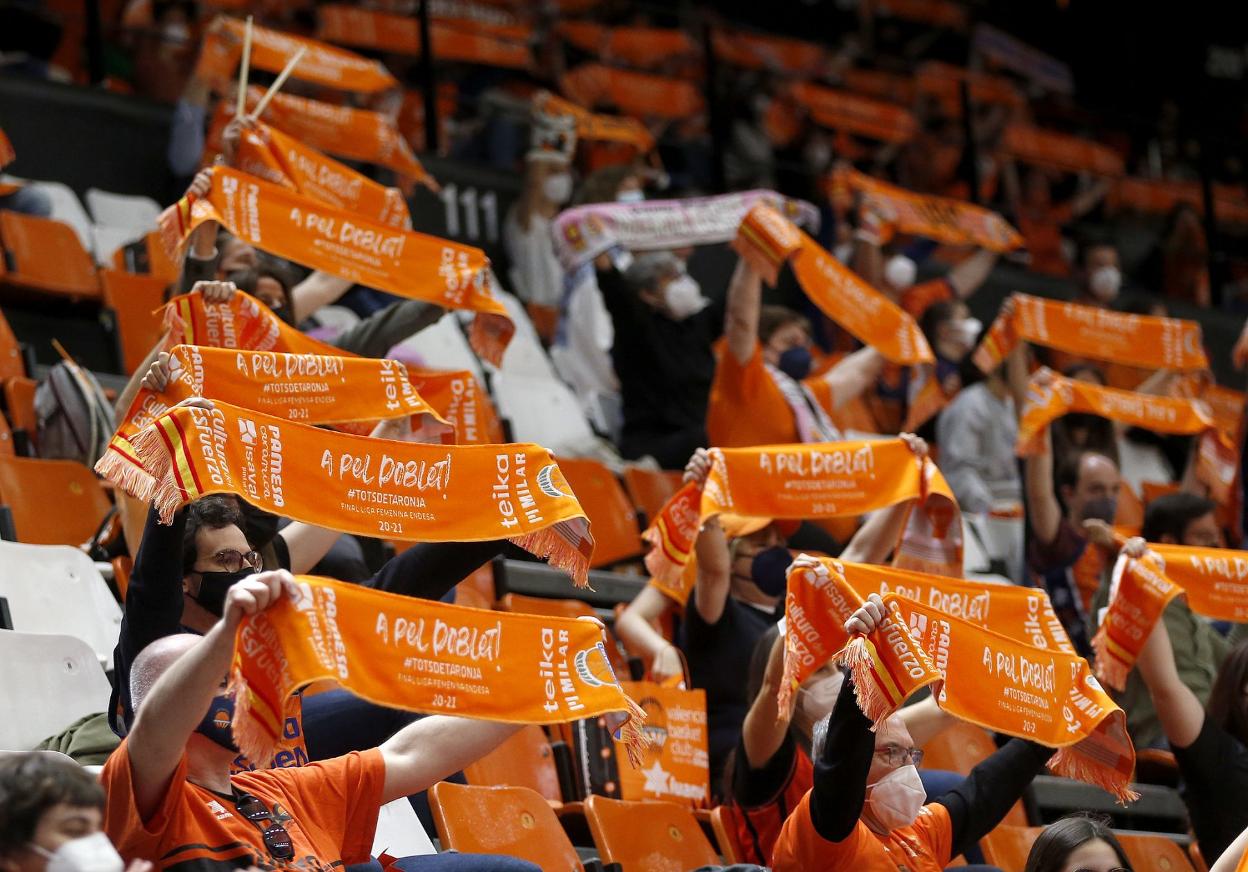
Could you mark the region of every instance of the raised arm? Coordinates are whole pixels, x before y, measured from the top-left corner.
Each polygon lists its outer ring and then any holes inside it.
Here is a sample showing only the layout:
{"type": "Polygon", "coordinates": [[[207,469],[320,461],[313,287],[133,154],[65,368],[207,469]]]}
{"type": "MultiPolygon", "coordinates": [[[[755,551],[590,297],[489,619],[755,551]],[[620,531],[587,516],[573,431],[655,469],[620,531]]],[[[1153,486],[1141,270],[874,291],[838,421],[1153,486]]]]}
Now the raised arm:
{"type": "Polygon", "coordinates": [[[839,409],[856,398],[877,381],[884,367],[885,360],[879,352],[871,347],[865,347],[846,356],[823,375],[831,390],[834,410],[839,409]]]}
{"type": "Polygon", "coordinates": [[[522,728],[525,724],[503,723],[437,715],[421,719],[400,730],[379,747],[385,764],[385,779],[382,794],[383,804],[424,790],[482,757],[522,728]]]}
{"type": "Polygon", "coordinates": [[[682,674],[683,668],[678,649],[655,628],[654,624],[672,605],[671,601],[655,587],[647,585],[617,617],[614,627],[616,635],[626,646],[639,652],[650,665],[651,678],[658,682],[682,674]]]}
{"type": "Polygon", "coordinates": [[[1223,853],[1211,868],[1209,872],[1235,872],[1239,867],[1240,862],[1248,852],[1248,829],[1245,829],[1223,853]]]}
{"type": "Polygon", "coordinates": [[[1182,680],[1175,665],[1172,647],[1164,620],[1158,620],[1137,660],[1137,668],[1152,697],[1162,728],[1170,744],[1178,748],[1186,748],[1195,742],[1201,731],[1206,716],[1204,708],[1194,693],[1182,680]]]}
{"type": "Polygon", "coordinates": [[[724,332],[728,350],[742,367],[752,358],[758,341],[758,327],[761,310],[761,276],[740,257],[734,271],[728,290],[725,315],[724,332]]]}
{"type": "Polygon", "coordinates": [[[1027,514],[1033,532],[1041,543],[1047,544],[1053,542],[1058,534],[1061,518],[1061,509],[1053,485],[1053,465],[1051,435],[1046,428],[1041,449],[1024,460],[1024,492],[1027,514]]]}
{"type": "Polygon", "coordinates": [[[323,306],[333,304],[345,294],[354,284],[350,281],[318,270],[313,272],[292,288],[290,296],[294,323],[299,324],[312,315],[323,306]]]}
{"type": "MultiPolygon", "coordinates": [[[[777,700],[783,675],[785,640],[784,634],[777,634],[770,652],[761,687],[745,717],[742,727],[742,745],[750,769],[762,769],[779,750],[785,738],[793,712],[792,704],[787,711],[780,711],[777,700]]],[[[792,694],[792,703],[796,704],[797,694],[792,694]]]]}
{"type": "Polygon", "coordinates": [[[958,298],[964,300],[970,297],[979,289],[990,274],[998,257],[997,253],[986,249],[980,249],[951,269],[946,278],[958,298]]]}
{"type": "Polygon", "coordinates": [[[965,780],[951,791],[935,799],[949,811],[952,839],[951,856],[962,853],[995,828],[1019,799],[1036,775],[1040,774],[1053,753],[1052,749],[1015,737],[999,750],[973,768],[965,780]]]}

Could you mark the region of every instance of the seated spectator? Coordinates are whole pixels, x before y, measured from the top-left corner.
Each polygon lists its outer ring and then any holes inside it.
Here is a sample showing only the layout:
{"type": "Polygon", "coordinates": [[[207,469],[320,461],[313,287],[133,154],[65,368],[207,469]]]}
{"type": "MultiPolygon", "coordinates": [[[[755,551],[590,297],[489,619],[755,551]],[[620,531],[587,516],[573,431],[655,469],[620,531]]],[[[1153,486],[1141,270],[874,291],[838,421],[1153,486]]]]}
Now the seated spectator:
{"type": "Polygon", "coordinates": [[[1131,872],[1132,866],[1107,820],[1083,814],[1072,814],[1048,825],[1033,844],[1028,856],[1024,872],[1131,872]]]}
{"type": "MultiPolygon", "coordinates": [[[[283,867],[297,858],[301,867],[321,869],[368,861],[381,805],[422,790],[493,749],[520,726],[441,716],[429,717],[403,728],[379,747],[299,768],[260,770],[232,775],[229,767],[238,753],[231,731],[235,700],[223,686],[233,658],[236,629],[244,616],[261,613],[280,598],[299,595],[292,576],[280,571],[246,577],[228,591],[220,620],[202,637],[176,634],[148,647],[136,662],[130,685],[137,712],[134,727],[100,773],[109,798],[103,825],[124,858],[154,857],[160,869],[228,869],[240,866],[283,867]]],[[[486,861],[492,868],[536,869],[530,864],[489,857],[486,861]]]]}
{"type": "Polygon", "coordinates": [[[936,444],[940,446],[940,466],[963,511],[986,514],[995,508],[1021,505],[1022,489],[1015,452],[1017,436],[1017,412],[1005,377],[1003,364],[981,381],[961,389],[941,412],[936,423],[936,444]]]}
{"type": "Polygon", "coordinates": [[[877,380],[885,360],[874,348],[863,348],[842,359],[823,374],[812,377],[811,329],[806,317],[786,308],[761,304],[761,276],[743,260],[739,261],[730,284],[724,321],[724,341],[718,357],[707,413],[707,428],[710,444],[720,447],[743,447],[771,444],[833,441],[841,436],[831,417],[877,380]]]}
{"type": "MultiPolygon", "coordinates": [[[[1183,597],[1170,601],[1163,614],[1177,670],[1183,682],[1203,706],[1208,703],[1219,669],[1234,643],[1248,637],[1248,625],[1236,624],[1229,638],[1218,633],[1208,621],[1192,612],[1183,597]]],[[[1216,503],[1204,497],[1180,491],[1158,497],[1147,504],[1140,536],[1148,542],[1210,548],[1222,547],[1222,537],[1215,515],[1216,503]]],[[[1128,730],[1136,748],[1164,747],[1165,738],[1156,709],[1138,670],[1134,668],[1128,675],[1125,689],[1114,698],[1126,713],[1128,730]]],[[[1100,609],[1108,604],[1109,584],[1106,577],[1094,598],[1092,632],[1096,630],[1100,609]]]]}
{"type": "MultiPolygon", "coordinates": [[[[915,765],[922,756],[899,714],[892,715],[875,732],[854,698],[852,678],[847,677],[832,712],[813,744],[814,770],[812,786],[783,824],[772,859],[774,872],[817,872],[823,870],[906,868],[916,872],[937,872],[998,825],[1035,776],[1043,771],[1053,749],[1015,738],[975,767],[961,784],[930,803],[924,804],[925,792],[915,765]]],[[[874,594],[845,624],[847,634],[874,632],[886,611],[880,596],[874,594]]]]}
{"type": "MultiPolygon", "coordinates": [[[[105,792],[89,772],[62,755],[44,752],[0,754],[0,869],[11,872],[121,872],[125,864],[101,828],[105,806],[105,792]]],[[[149,872],[153,864],[144,860],[134,860],[125,872],[149,872]]]]}

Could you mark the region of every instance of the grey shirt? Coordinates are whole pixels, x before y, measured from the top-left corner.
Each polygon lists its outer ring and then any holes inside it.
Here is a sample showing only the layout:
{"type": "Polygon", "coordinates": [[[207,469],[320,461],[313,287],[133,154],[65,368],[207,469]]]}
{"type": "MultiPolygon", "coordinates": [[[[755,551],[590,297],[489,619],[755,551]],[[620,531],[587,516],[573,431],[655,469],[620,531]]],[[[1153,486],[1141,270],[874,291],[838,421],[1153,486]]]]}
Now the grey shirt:
{"type": "Polygon", "coordinates": [[[936,423],[936,440],[939,447],[939,464],[963,511],[986,512],[998,501],[1021,501],[1022,489],[1014,450],[1017,437],[1017,422],[1012,398],[998,399],[983,381],[961,390],[941,413],[936,423]]]}

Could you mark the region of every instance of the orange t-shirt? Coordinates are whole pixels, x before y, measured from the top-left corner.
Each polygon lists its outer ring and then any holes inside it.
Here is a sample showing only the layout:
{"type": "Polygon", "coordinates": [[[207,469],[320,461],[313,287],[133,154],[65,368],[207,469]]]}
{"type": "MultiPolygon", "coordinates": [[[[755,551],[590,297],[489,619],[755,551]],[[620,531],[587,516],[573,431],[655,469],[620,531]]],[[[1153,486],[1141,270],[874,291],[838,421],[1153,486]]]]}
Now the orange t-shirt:
{"type": "Polygon", "coordinates": [[[248,821],[240,815],[232,799],[187,781],[187,757],[183,758],[159,809],[144,823],[135,806],[127,739],[123,741],[104,766],[100,778],[108,796],[103,829],[127,863],[137,859],[151,860],[159,871],[176,867],[181,872],[221,872],[254,865],[263,869],[297,869],[301,872],[328,872],[342,865],[369,861],[385,777],[385,764],[377,748],[295,768],[263,770],[232,775],[230,780],[240,790],[260,799],[291,836],[296,855],[288,862],[275,861],[266,849],[261,828],[269,823],[248,821]]]}
{"type": "Polygon", "coordinates": [[[904,291],[901,295],[899,303],[902,309],[917,321],[930,306],[938,302],[955,299],[953,289],[949,281],[945,278],[941,277],[913,285],[904,291]]]}
{"type": "Polygon", "coordinates": [[[941,872],[951,859],[952,838],[951,823],[947,809],[939,803],[926,804],[913,824],[882,836],[875,834],[860,820],[851,834],[842,842],[831,842],[821,837],[814,829],[809,806],[811,795],[809,791],[782,827],[772,859],[773,872],[841,872],[852,869],[856,872],[897,872],[900,868],[912,872],[941,872]]]}
{"type": "MultiPolygon", "coordinates": [[[[753,354],[746,364],[740,365],[722,340],[719,344],[718,362],[708,401],[707,430],[710,443],[714,447],[732,448],[801,442],[793,412],[780,389],[765,368],[761,345],[756,342],[753,354]]],[[[824,378],[816,376],[802,381],[826,412],[832,408],[832,388],[824,378]]]]}

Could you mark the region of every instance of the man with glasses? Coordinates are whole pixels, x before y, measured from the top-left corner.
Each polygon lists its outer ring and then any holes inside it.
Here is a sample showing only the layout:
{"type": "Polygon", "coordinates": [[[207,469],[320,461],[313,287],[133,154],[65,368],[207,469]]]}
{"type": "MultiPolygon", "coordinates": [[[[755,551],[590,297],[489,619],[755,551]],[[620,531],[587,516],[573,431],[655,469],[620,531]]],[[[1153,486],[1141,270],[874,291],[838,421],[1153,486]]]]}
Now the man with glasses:
{"type": "MultiPolygon", "coordinates": [[[[925,793],[916,768],[923,757],[899,716],[894,714],[875,733],[857,703],[848,675],[830,717],[815,727],[813,785],[784,823],[771,861],[774,872],[816,872],[822,870],[937,872],[998,825],[1054,751],[1016,738],[973,769],[960,785],[925,805],[925,793]]],[[[874,594],[844,625],[850,635],[872,633],[886,614],[881,598],[874,594]]]]}
{"type": "MultiPolygon", "coordinates": [[[[369,860],[380,807],[387,802],[421,791],[493,749],[520,726],[442,716],[428,717],[404,728],[380,746],[307,766],[230,774],[237,748],[232,737],[234,701],[223,679],[231,667],[237,627],[244,616],[258,614],[285,596],[299,596],[291,574],[281,571],[246,576],[230,587],[224,598],[222,617],[202,636],[179,634],[153,642],[135,659],[130,682],[137,715],[129,733],[100,775],[108,797],[103,827],[124,858],[151,858],[159,870],[176,869],[180,872],[219,872],[252,866],[264,869],[286,868],[320,872],[369,860]]],[[[490,857],[487,868],[506,872],[533,872],[537,868],[521,861],[490,857]]],[[[423,868],[437,869],[439,857],[423,868]]]]}

